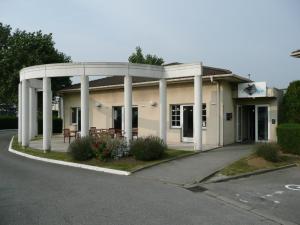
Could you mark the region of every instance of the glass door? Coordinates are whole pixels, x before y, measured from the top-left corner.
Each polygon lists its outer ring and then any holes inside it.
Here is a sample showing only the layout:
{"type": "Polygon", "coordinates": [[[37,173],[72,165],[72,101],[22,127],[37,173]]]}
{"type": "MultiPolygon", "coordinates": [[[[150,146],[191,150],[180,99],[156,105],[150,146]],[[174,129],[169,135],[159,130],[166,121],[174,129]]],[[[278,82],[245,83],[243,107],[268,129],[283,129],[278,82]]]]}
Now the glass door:
{"type": "Polygon", "coordinates": [[[256,108],[256,130],[255,134],[256,138],[255,137],[257,143],[258,142],[268,141],[269,137],[269,111],[268,106],[263,106],[257,105],[256,108]]]}
{"type": "Polygon", "coordinates": [[[181,115],[182,120],[181,125],[182,123],[182,141],[185,142],[193,142],[193,106],[191,105],[182,105],[181,108],[182,117],[181,115]]]}
{"type": "Polygon", "coordinates": [[[237,125],[236,141],[238,142],[242,142],[242,107],[241,105],[237,105],[237,114],[236,121],[237,119],[236,123],[237,125]]]}

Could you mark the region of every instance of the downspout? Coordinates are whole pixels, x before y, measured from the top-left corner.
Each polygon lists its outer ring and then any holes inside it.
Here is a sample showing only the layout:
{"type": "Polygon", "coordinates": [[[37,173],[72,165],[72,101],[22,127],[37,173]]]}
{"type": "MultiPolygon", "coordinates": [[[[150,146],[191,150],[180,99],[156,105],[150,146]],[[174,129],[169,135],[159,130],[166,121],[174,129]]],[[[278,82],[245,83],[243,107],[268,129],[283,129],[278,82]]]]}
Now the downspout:
{"type": "Polygon", "coordinates": [[[219,81],[214,81],[214,76],[210,76],[210,79],[211,83],[216,84],[217,88],[217,97],[216,95],[217,99],[216,98],[217,102],[217,116],[218,132],[218,137],[217,141],[219,147],[220,145],[220,137],[221,133],[220,131],[221,127],[220,122],[221,122],[220,115],[220,85],[219,81]]]}
{"type": "Polygon", "coordinates": [[[221,123],[220,115],[221,117],[220,113],[221,109],[220,104],[220,84],[218,80],[217,82],[217,104],[218,114],[217,118],[218,124],[218,146],[220,146],[220,139],[221,131],[220,133],[221,126],[220,122],[221,123]]]}

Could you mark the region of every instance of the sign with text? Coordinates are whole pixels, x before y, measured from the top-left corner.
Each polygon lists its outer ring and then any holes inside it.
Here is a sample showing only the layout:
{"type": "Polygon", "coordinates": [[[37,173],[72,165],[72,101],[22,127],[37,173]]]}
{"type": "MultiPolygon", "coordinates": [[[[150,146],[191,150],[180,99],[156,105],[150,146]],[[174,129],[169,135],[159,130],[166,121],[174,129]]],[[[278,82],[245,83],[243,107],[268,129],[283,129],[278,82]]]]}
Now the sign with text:
{"type": "Polygon", "coordinates": [[[266,82],[253,82],[249,83],[242,83],[238,84],[238,98],[249,98],[262,97],[266,97],[267,95],[267,91],[266,82]]]}

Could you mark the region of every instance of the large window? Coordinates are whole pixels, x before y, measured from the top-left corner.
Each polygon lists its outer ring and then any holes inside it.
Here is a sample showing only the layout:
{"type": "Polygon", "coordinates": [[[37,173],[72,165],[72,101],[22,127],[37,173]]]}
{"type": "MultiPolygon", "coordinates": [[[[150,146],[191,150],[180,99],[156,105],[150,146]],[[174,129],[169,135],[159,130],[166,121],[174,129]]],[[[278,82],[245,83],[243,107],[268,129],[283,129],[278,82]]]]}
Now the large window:
{"type": "MultiPolygon", "coordinates": [[[[182,107],[179,105],[171,105],[171,118],[170,120],[171,124],[171,128],[181,128],[181,113],[182,107]]],[[[206,103],[203,103],[202,106],[202,127],[206,127],[207,125],[207,108],[206,103]]]]}
{"type": "MultiPolygon", "coordinates": [[[[124,129],[123,125],[124,123],[124,107],[120,106],[113,106],[113,127],[117,129],[124,129]]],[[[132,128],[138,128],[138,107],[134,107],[133,105],[132,110],[132,128]]]]}
{"type": "Polygon", "coordinates": [[[180,105],[171,105],[171,127],[174,128],[179,128],[181,127],[180,122],[180,105]]]}
{"type": "Polygon", "coordinates": [[[206,127],[207,123],[207,114],[206,103],[203,103],[202,106],[202,127],[206,127]]]}
{"type": "Polygon", "coordinates": [[[81,109],[78,107],[72,107],[71,110],[71,124],[76,125],[77,125],[77,128],[80,132],[81,128],[81,109]]]}

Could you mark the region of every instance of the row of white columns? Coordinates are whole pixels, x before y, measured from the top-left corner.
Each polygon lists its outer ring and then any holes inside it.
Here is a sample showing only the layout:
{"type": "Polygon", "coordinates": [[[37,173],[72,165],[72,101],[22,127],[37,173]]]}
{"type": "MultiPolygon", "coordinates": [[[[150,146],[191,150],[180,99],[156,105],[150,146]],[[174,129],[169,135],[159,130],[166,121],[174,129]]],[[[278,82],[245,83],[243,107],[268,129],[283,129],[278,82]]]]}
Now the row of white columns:
{"type": "MultiPolygon", "coordinates": [[[[19,136],[18,141],[24,146],[28,146],[30,139],[37,135],[37,94],[35,89],[29,87],[29,80],[23,80],[19,85],[19,129],[18,134],[19,136]]],[[[43,151],[51,151],[52,122],[52,101],[51,78],[45,77],[43,79],[43,151]]],[[[195,150],[201,150],[202,146],[202,77],[199,75],[194,77],[194,145],[195,150]]],[[[127,74],[124,78],[124,97],[125,119],[125,137],[128,143],[132,140],[132,77],[127,74]]],[[[89,135],[89,77],[84,75],[81,78],[81,136],[83,137],[89,135]]],[[[160,79],[159,83],[160,113],[159,134],[161,139],[166,143],[167,141],[167,87],[165,79],[160,79]]]]}

